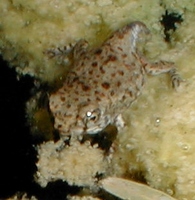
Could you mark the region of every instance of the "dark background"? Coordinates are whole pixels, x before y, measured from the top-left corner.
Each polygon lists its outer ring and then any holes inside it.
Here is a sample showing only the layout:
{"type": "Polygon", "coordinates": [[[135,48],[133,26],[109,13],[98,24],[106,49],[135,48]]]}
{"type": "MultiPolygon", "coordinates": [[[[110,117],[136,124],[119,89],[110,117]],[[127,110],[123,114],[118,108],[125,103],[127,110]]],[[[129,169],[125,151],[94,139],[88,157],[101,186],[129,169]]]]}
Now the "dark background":
{"type": "Polygon", "coordinates": [[[0,141],[0,157],[1,161],[0,178],[0,198],[4,198],[18,191],[23,191],[28,190],[31,184],[33,175],[36,169],[35,164],[36,156],[36,152],[32,146],[32,142],[28,126],[26,125],[25,114],[25,103],[30,97],[30,91],[33,86],[33,79],[28,76],[24,77],[19,81],[17,80],[15,70],[8,67],[7,63],[0,58],[0,111],[1,115],[0,122],[1,131],[0,132],[1,136],[0,141]]]}
{"type": "Polygon", "coordinates": [[[27,123],[25,109],[25,103],[31,96],[34,80],[29,76],[21,77],[20,80],[17,80],[17,75],[14,69],[9,67],[7,63],[0,56],[0,112],[1,116],[0,121],[0,136],[0,184],[0,200],[7,198],[17,193],[22,196],[23,192],[26,192],[29,196],[33,195],[40,200],[65,200],[67,193],[74,193],[78,191],[78,188],[74,187],[69,187],[66,183],[61,181],[57,181],[53,183],[49,183],[46,188],[42,188],[37,184],[33,181],[33,176],[36,171],[36,167],[37,155],[35,148],[33,146],[35,141],[31,136],[29,127],[27,123]]]}

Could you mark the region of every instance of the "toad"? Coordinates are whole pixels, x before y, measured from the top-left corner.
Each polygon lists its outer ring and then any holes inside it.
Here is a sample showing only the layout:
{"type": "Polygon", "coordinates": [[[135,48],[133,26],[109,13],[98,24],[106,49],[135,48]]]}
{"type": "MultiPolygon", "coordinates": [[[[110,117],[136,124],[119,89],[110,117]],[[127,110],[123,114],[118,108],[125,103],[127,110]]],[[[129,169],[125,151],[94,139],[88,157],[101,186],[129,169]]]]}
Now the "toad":
{"type": "MultiPolygon", "coordinates": [[[[122,116],[123,113],[139,95],[145,83],[146,74],[157,75],[163,73],[168,73],[171,79],[172,85],[176,89],[179,85],[181,79],[177,73],[174,63],[165,61],[161,61],[153,63],[149,62],[138,50],[137,46],[138,42],[144,40],[150,32],[143,22],[133,22],[114,32],[100,47],[95,49],[89,48],[88,42],[84,40],[81,40],[74,45],[60,52],[65,58],[71,51],[73,59],[72,67],[65,80],[62,87],[50,95],[49,100],[49,106],[55,120],[55,128],[59,131],[61,136],[88,134],[95,134],[100,132],[111,123],[119,130],[125,126],[125,123],[122,116]]],[[[53,54],[57,56],[59,51],[53,49],[53,54]]]]}

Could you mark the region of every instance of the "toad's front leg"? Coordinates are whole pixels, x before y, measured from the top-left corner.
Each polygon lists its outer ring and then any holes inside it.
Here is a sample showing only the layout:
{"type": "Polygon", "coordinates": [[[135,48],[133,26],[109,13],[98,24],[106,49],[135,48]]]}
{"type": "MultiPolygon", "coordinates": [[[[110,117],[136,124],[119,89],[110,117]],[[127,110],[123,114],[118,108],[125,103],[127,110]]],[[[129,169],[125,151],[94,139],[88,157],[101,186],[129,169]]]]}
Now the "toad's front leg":
{"type": "Polygon", "coordinates": [[[66,64],[70,64],[73,59],[75,59],[79,58],[82,54],[86,52],[88,47],[89,46],[87,41],[82,39],[77,42],[73,44],[71,44],[71,43],[65,46],[61,47],[59,47],[46,50],[48,51],[43,52],[48,55],[49,58],[53,58],[57,59],[57,60],[65,63],[66,64]]]}
{"type": "Polygon", "coordinates": [[[62,56],[66,57],[67,56],[72,52],[75,45],[76,44],[71,44],[61,47],[53,48],[49,49],[44,52],[46,55],[47,53],[50,58],[56,57],[60,57],[62,56]]]}

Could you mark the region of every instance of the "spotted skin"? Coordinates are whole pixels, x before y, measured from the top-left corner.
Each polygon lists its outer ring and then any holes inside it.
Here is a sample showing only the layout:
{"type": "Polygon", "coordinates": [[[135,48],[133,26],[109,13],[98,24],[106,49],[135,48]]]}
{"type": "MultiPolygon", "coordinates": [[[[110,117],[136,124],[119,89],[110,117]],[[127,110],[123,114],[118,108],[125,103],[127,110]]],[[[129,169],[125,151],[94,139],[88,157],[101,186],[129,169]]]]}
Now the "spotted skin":
{"type": "MultiPolygon", "coordinates": [[[[66,57],[71,51],[73,60],[73,65],[72,69],[67,76],[62,87],[57,91],[49,96],[49,106],[55,120],[55,128],[59,130],[61,136],[86,134],[95,134],[101,131],[110,124],[114,124],[118,129],[123,128],[125,124],[122,118],[123,113],[140,94],[142,88],[145,82],[145,74],[150,74],[155,75],[163,73],[169,73],[171,77],[173,87],[177,88],[180,82],[180,78],[176,73],[174,63],[163,61],[155,63],[150,63],[137,51],[137,42],[145,38],[149,33],[149,31],[143,22],[133,22],[118,30],[97,49],[89,49],[88,44],[85,40],[81,40],[75,45],[73,45],[71,50],[67,47],[68,51],[62,51],[63,56],[66,57]]],[[[54,56],[59,54],[56,50],[52,50],[54,56]]]]}

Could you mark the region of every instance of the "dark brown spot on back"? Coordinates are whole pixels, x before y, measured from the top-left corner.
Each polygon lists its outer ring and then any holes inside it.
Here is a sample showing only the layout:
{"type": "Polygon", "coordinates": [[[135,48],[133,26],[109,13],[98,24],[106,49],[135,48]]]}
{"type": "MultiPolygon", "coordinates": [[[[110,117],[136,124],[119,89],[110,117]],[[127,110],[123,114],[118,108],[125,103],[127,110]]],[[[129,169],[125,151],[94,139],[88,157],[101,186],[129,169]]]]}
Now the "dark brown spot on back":
{"type": "Polygon", "coordinates": [[[129,96],[132,97],[133,97],[133,92],[132,91],[128,91],[129,96]]]}
{"type": "Polygon", "coordinates": [[[141,86],[143,86],[145,82],[144,79],[144,77],[141,82],[141,86]]]}
{"type": "Polygon", "coordinates": [[[79,95],[79,93],[76,89],[76,91],[74,91],[76,95],[79,95]]]}
{"type": "Polygon", "coordinates": [[[121,70],[119,70],[117,71],[119,75],[123,76],[124,74],[125,73],[121,70]]]}
{"type": "Polygon", "coordinates": [[[126,98],[126,96],[124,94],[122,97],[123,102],[126,98]]]}
{"type": "Polygon", "coordinates": [[[65,101],[65,97],[62,96],[60,97],[61,101],[65,102],[63,101],[65,101]]]}
{"type": "MultiPolygon", "coordinates": [[[[67,86],[67,87],[72,88],[73,86],[73,84],[72,83],[68,83],[67,86]]],[[[64,87],[64,88],[65,93],[67,88],[65,87],[64,87]]]]}
{"type": "Polygon", "coordinates": [[[58,126],[58,129],[61,129],[62,127],[62,125],[60,123],[58,126]]]}
{"type": "Polygon", "coordinates": [[[89,70],[91,71],[87,72],[91,75],[93,74],[93,70],[89,70]]]}
{"type": "Polygon", "coordinates": [[[115,36],[113,35],[115,34],[111,35],[108,39],[111,39],[115,36]]]}
{"type": "Polygon", "coordinates": [[[57,109],[58,108],[58,104],[57,103],[54,107],[54,109],[57,109]]]}
{"type": "Polygon", "coordinates": [[[103,81],[102,86],[104,89],[109,89],[110,88],[110,84],[108,82],[104,82],[103,81]]]}
{"type": "Polygon", "coordinates": [[[127,54],[122,54],[122,57],[125,58],[127,57],[127,54]]]}
{"type": "Polygon", "coordinates": [[[105,94],[103,93],[101,93],[100,96],[105,97],[105,94]]]}
{"type": "Polygon", "coordinates": [[[114,96],[115,92],[112,90],[110,93],[111,96],[114,96]]]}
{"type": "Polygon", "coordinates": [[[118,50],[122,51],[124,50],[120,47],[118,47],[117,46],[118,50]]]}
{"type": "Polygon", "coordinates": [[[119,80],[117,83],[118,88],[121,84],[121,82],[119,80]]]}
{"type": "Polygon", "coordinates": [[[79,77],[77,76],[73,78],[72,82],[77,82],[75,81],[79,80],[79,77]]]}
{"type": "Polygon", "coordinates": [[[113,55],[109,55],[108,58],[109,61],[116,61],[117,59],[117,57],[113,55]]]}
{"type": "MultiPolygon", "coordinates": [[[[111,61],[112,62],[116,61],[117,59],[117,57],[113,55],[109,55],[105,61],[104,60],[104,65],[108,65],[106,64],[111,61]]],[[[102,60],[103,60],[103,59],[102,58],[102,60]]]]}
{"type": "Polygon", "coordinates": [[[93,79],[93,82],[96,86],[98,82],[99,81],[94,80],[93,79]]]}
{"type": "Polygon", "coordinates": [[[115,52],[114,49],[110,48],[110,52],[115,52]]]}
{"type": "Polygon", "coordinates": [[[100,60],[104,60],[105,58],[105,56],[103,54],[100,58],[100,60]]]}
{"type": "Polygon", "coordinates": [[[98,63],[97,62],[93,62],[92,65],[93,67],[97,67],[98,63]]]}
{"type": "Polygon", "coordinates": [[[67,106],[65,107],[70,108],[71,106],[71,104],[67,104],[67,106]]]}
{"type": "Polygon", "coordinates": [[[119,32],[117,36],[118,36],[119,39],[123,39],[124,38],[124,34],[119,32]]]}
{"type": "Polygon", "coordinates": [[[96,55],[100,55],[102,53],[102,49],[98,49],[94,52],[96,55]]]}
{"type": "Polygon", "coordinates": [[[117,75],[114,73],[112,73],[111,76],[114,77],[117,75]]]}
{"type": "Polygon", "coordinates": [[[90,90],[90,86],[86,85],[82,85],[83,92],[84,91],[89,91],[90,90]]]}
{"type": "Polygon", "coordinates": [[[96,91],[94,92],[97,96],[99,93],[99,91],[94,90],[96,91]]]}
{"type": "Polygon", "coordinates": [[[99,68],[102,74],[106,73],[105,72],[105,71],[101,65],[100,68],[99,68]]]}
{"type": "Polygon", "coordinates": [[[97,102],[98,101],[100,101],[102,100],[98,97],[96,97],[97,102]]]}

